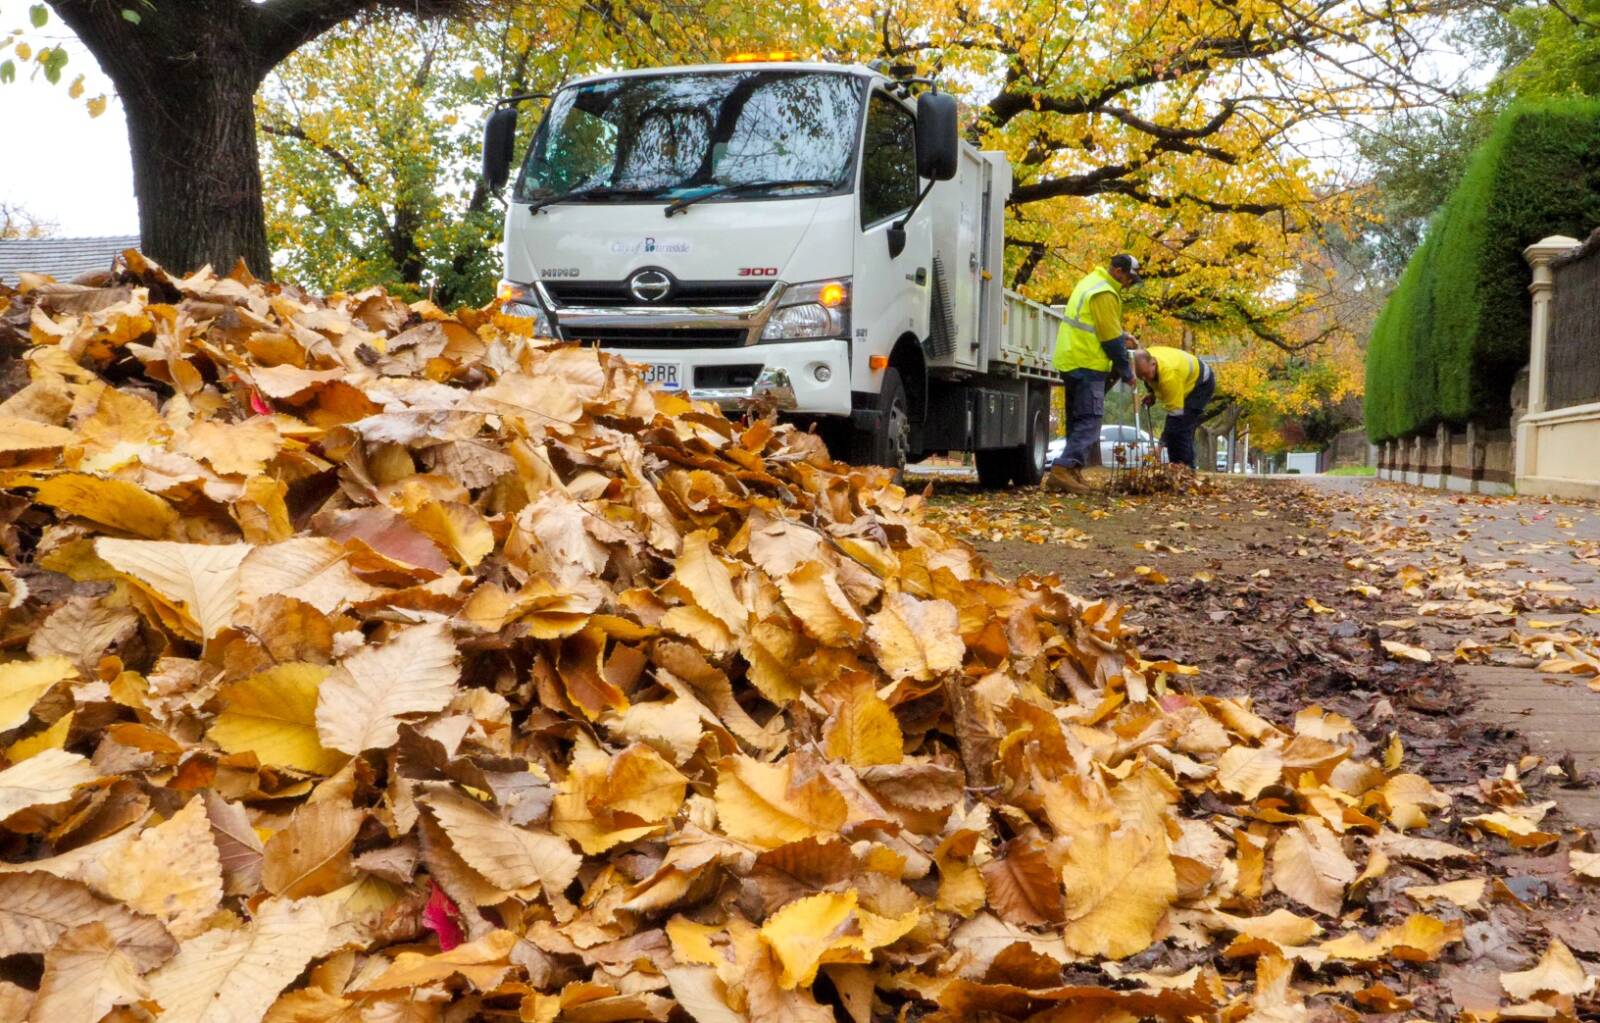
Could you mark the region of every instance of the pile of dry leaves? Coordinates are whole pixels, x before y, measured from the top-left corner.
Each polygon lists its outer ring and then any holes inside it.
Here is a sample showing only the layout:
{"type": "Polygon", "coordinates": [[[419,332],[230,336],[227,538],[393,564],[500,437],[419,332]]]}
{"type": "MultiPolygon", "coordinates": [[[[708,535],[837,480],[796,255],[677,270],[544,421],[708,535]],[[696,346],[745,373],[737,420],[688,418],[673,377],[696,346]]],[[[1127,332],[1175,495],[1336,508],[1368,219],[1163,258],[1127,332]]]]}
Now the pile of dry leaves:
{"type": "Polygon", "coordinates": [[[1110,473],[1107,489],[1108,493],[1131,496],[1144,496],[1164,494],[1199,496],[1213,492],[1217,484],[1206,476],[1180,464],[1159,462],[1151,460],[1130,468],[1118,468],[1110,473]]]}
{"type": "MultiPolygon", "coordinates": [[[[1324,1003],[1346,1013],[1408,1011],[1408,980],[1461,939],[1470,915],[1496,896],[1467,849],[1415,834],[1449,811],[1451,798],[1315,706],[1279,726],[1251,712],[1248,701],[1178,692],[1185,667],[1140,659],[1113,604],[1085,602],[1036,578],[1002,585],[963,543],[922,524],[920,504],[882,476],[830,462],[816,438],[764,420],[740,427],[708,408],[648,390],[619,358],[538,341],[494,310],[454,314],[373,291],[321,299],[207,271],[179,281],[135,255],[104,288],[25,278],[21,292],[0,289],[0,344],[18,352],[26,383],[0,403],[0,580],[6,662],[0,664],[0,1018],[72,1021],[697,1020],[701,1023],[901,1019],[1081,1021],[1200,1016],[1293,1023],[1324,1003]],[[1420,879],[1394,898],[1367,897],[1409,872],[1420,879]]],[[[1535,968],[1502,976],[1521,1017],[1571,1015],[1593,984],[1559,941],[1535,968]]]]}

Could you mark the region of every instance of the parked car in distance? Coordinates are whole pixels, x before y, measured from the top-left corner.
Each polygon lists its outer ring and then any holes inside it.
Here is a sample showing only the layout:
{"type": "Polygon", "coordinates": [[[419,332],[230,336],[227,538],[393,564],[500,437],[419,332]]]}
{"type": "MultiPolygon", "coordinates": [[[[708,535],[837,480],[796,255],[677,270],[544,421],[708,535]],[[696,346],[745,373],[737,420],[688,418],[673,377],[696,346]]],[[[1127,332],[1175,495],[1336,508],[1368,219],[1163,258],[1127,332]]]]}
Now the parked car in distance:
{"type": "Polygon", "coordinates": [[[1151,460],[1168,461],[1166,450],[1148,431],[1130,425],[1106,424],[1100,427],[1100,454],[1101,464],[1109,468],[1133,467],[1151,460]]]}
{"type": "MultiPolygon", "coordinates": [[[[1151,457],[1157,457],[1162,464],[1168,461],[1167,453],[1158,440],[1147,431],[1126,425],[1105,424],[1100,427],[1100,464],[1109,468],[1132,467],[1151,457]]],[[[1052,464],[1065,448],[1065,438],[1058,437],[1050,441],[1047,447],[1047,461],[1052,464]]]]}

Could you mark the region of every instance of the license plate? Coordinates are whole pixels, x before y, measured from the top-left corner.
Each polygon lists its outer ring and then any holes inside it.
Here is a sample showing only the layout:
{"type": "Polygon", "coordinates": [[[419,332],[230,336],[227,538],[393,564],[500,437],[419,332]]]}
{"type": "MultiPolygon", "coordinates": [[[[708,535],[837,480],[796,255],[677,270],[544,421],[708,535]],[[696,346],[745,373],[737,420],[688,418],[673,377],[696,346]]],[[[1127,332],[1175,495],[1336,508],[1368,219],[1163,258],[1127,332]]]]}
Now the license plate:
{"type": "Polygon", "coordinates": [[[681,381],[681,364],[673,362],[644,363],[643,377],[645,384],[665,390],[677,390],[682,389],[683,385],[681,381]]]}

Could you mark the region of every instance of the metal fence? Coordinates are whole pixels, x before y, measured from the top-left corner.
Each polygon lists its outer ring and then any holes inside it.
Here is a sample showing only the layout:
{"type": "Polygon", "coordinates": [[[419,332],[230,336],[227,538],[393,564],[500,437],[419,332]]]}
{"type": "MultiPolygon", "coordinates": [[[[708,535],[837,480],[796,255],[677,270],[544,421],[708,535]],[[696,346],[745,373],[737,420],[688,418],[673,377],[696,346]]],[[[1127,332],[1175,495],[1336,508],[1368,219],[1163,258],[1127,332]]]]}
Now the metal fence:
{"type": "Polygon", "coordinates": [[[1546,358],[1546,409],[1555,409],[1600,402],[1600,233],[1570,257],[1553,265],[1554,284],[1551,300],[1551,317],[1546,358]]]}

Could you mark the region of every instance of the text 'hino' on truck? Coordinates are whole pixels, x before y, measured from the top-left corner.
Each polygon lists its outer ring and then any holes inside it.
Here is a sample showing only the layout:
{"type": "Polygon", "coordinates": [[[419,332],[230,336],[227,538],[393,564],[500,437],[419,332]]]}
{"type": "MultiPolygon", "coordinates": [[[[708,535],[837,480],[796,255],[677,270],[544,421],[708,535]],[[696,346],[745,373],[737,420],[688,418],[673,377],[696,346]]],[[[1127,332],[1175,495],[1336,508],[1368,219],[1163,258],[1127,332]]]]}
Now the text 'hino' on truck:
{"type": "MultiPolygon", "coordinates": [[[[509,313],[533,318],[537,334],[599,345],[643,366],[652,383],[735,411],[754,402],[816,427],[835,455],[851,462],[901,468],[930,454],[972,451],[985,485],[1035,484],[1045,468],[1057,312],[1003,289],[1004,210],[1012,175],[1004,154],[979,151],[959,138],[957,103],[930,83],[872,67],[808,63],[766,53],[754,60],[601,74],[570,81],[553,94],[517,175],[507,211],[502,292],[509,313]]],[[[544,96],[501,100],[485,126],[484,175],[498,191],[510,178],[518,103],[544,96]]]]}

